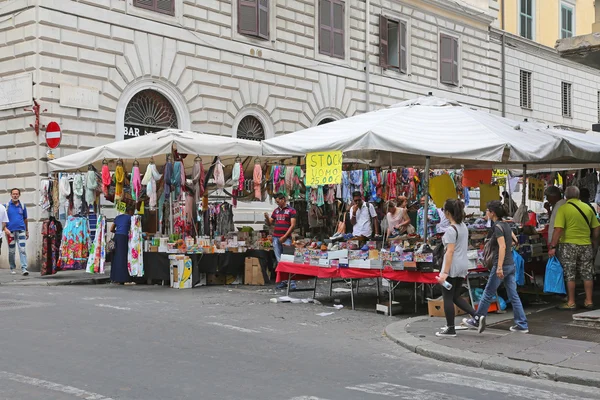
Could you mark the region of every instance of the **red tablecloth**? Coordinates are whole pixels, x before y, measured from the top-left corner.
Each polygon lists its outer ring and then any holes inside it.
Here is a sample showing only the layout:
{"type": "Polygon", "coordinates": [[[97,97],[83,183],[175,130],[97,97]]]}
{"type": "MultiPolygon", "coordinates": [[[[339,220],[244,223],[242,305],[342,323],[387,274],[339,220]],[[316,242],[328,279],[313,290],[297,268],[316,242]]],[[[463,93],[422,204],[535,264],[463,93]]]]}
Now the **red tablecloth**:
{"type": "Polygon", "coordinates": [[[393,281],[410,282],[433,284],[437,283],[438,272],[401,271],[390,269],[379,270],[375,269],[349,268],[328,268],[288,262],[279,262],[277,269],[277,282],[288,280],[290,274],[294,274],[293,280],[302,280],[314,278],[337,278],[354,279],[375,278],[382,277],[393,281]]]}

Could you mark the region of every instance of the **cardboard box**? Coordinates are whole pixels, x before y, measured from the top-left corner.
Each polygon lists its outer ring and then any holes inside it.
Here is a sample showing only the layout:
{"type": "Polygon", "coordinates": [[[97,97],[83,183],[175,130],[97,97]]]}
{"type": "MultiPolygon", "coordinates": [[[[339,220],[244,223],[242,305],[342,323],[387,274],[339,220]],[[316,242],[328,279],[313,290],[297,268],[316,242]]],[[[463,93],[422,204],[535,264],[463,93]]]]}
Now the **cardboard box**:
{"type": "MultiPolygon", "coordinates": [[[[444,307],[443,305],[443,301],[440,297],[440,299],[428,299],[428,313],[430,317],[445,317],[444,307]]],[[[455,315],[457,316],[466,314],[466,312],[454,305],[455,311],[455,315]]]]}
{"type": "MultiPolygon", "coordinates": [[[[383,302],[376,305],[376,312],[380,314],[389,315],[390,311],[389,301],[385,301],[387,302],[383,302]]],[[[392,300],[392,304],[391,309],[392,315],[402,311],[402,308],[399,302],[393,301],[392,300]]]]}
{"type": "Polygon", "coordinates": [[[227,276],[224,274],[212,274],[208,273],[206,278],[207,284],[208,285],[225,285],[227,282],[227,276]]]}
{"type": "Polygon", "coordinates": [[[183,289],[192,289],[192,262],[191,258],[184,255],[178,255],[176,256],[169,256],[170,266],[170,285],[172,288],[183,289]]]}
{"type": "Polygon", "coordinates": [[[347,259],[348,257],[348,250],[340,250],[336,251],[329,251],[328,254],[328,259],[331,260],[347,259]]]}
{"type": "Polygon", "coordinates": [[[282,254],[280,260],[286,262],[294,262],[295,260],[295,256],[293,255],[286,254],[282,254]]]}
{"type": "Polygon", "coordinates": [[[248,257],[245,261],[245,266],[244,283],[247,285],[265,285],[265,281],[259,259],[257,258],[252,258],[248,257]]]}
{"type": "Polygon", "coordinates": [[[153,245],[149,246],[149,250],[147,251],[152,252],[158,252],[159,247],[157,246],[151,246],[153,245]]]}
{"type": "Polygon", "coordinates": [[[379,260],[350,260],[349,263],[349,267],[352,268],[373,269],[382,269],[383,265],[381,261],[379,260]]]}

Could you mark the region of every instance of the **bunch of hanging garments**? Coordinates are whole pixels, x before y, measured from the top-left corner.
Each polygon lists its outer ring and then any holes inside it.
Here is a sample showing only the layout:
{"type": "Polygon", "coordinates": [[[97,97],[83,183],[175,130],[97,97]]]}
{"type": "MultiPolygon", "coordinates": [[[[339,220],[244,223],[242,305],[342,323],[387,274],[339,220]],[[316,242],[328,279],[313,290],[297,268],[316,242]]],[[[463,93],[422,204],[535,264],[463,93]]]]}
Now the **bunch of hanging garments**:
{"type": "Polygon", "coordinates": [[[58,263],[60,256],[62,233],[63,228],[61,222],[52,217],[42,223],[42,256],[41,275],[54,275],[58,270],[58,263]]]}
{"type": "Polygon", "coordinates": [[[57,265],[57,270],[81,270],[86,268],[89,255],[90,241],[90,233],[87,219],[81,217],[69,216],[62,233],[62,237],[60,249],[60,256],[57,265]]]}
{"type": "Polygon", "coordinates": [[[96,224],[96,232],[90,248],[86,268],[86,272],[91,273],[96,273],[105,274],[106,243],[106,229],[107,227],[105,215],[99,215],[96,224]]]}
{"type": "Polygon", "coordinates": [[[144,275],[143,256],[143,248],[142,225],[142,216],[136,215],[131,217],[131,221],[128,244],[128,269],[130,276],[137,277],[141,277],[144,275]]]}

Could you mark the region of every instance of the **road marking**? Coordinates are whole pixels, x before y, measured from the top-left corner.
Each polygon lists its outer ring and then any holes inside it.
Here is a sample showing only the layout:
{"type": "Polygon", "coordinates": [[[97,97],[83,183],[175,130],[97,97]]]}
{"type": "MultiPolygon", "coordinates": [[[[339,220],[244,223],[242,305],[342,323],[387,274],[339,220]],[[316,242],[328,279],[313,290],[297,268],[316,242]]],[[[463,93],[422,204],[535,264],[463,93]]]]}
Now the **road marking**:
{"type": "Polygon", "coordinates": [[[443,383],[467,387],[501,393],[511,397],[513,396],[525,399],[536,400],[592,400],[592,399],[574,396],[528,387],[470,377],[452,373],[441,373],[437,374],[429,374],[415,377],[418,379],[439,383],[443,383]]]}
{"type": "Polygon", "coordinates": [[[105,308],[109,308],[119,310],[129,311],[132,309],[128,307],[122,307],[105,304],[95,304],[95,306],[105,308]]]}
{"type": "Polygon", "coordinates": [[[326,399],[313,396],[298,396],[300,397],[295,397],[289,400],[328,400],[326,399]]]}
{"type": "Polygon", "coordinates": [[[81,389],[35,378],[25,376],[3,371],[0,371],[0,379],[4,378],[13,381],[55,391],[60,392],[84,399],[89,400],[114,400],[114,399],[95,393],[86,391],[81,389]]]}
{"type": "Polygon", "coordinates": [[[422,400],[438,400],[442,399],[447,400],[470,400],[467,398],[454,396],[443,393],[414,388],[383,382],[367,384],[346,387],[346,389],[358,391],[370,394],[392,397],[398,398],[404,400],[413,400],[417,399],[422,400]]]}
{"type": "Polygon", "coordinates": [[[258,331],[254,330],[240,327],[231,325],[224,324],[216,322],[208,322],[207,324],[224,328],[241,332],[246,333],[261,333],[258,331]]]}

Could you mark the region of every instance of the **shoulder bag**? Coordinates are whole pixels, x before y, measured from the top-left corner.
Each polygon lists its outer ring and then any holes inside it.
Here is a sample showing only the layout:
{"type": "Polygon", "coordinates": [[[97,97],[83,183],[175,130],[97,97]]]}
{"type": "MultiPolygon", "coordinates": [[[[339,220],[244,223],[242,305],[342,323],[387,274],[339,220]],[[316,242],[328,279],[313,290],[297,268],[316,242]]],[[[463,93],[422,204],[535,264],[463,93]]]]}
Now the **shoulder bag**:
{"type": "MultiPolygon", "coordinates": [[[[492,237],[487,240],[484,246],[483,253],[483,266],[489,270],[493,269],[494,259],[494,252],[497,248],[497,240],[493,240],[495,225],[492,231],[492,237]]],[[[504,235],[504,231],[500,225],[496,225],[501,231],[504,235]]]]}

